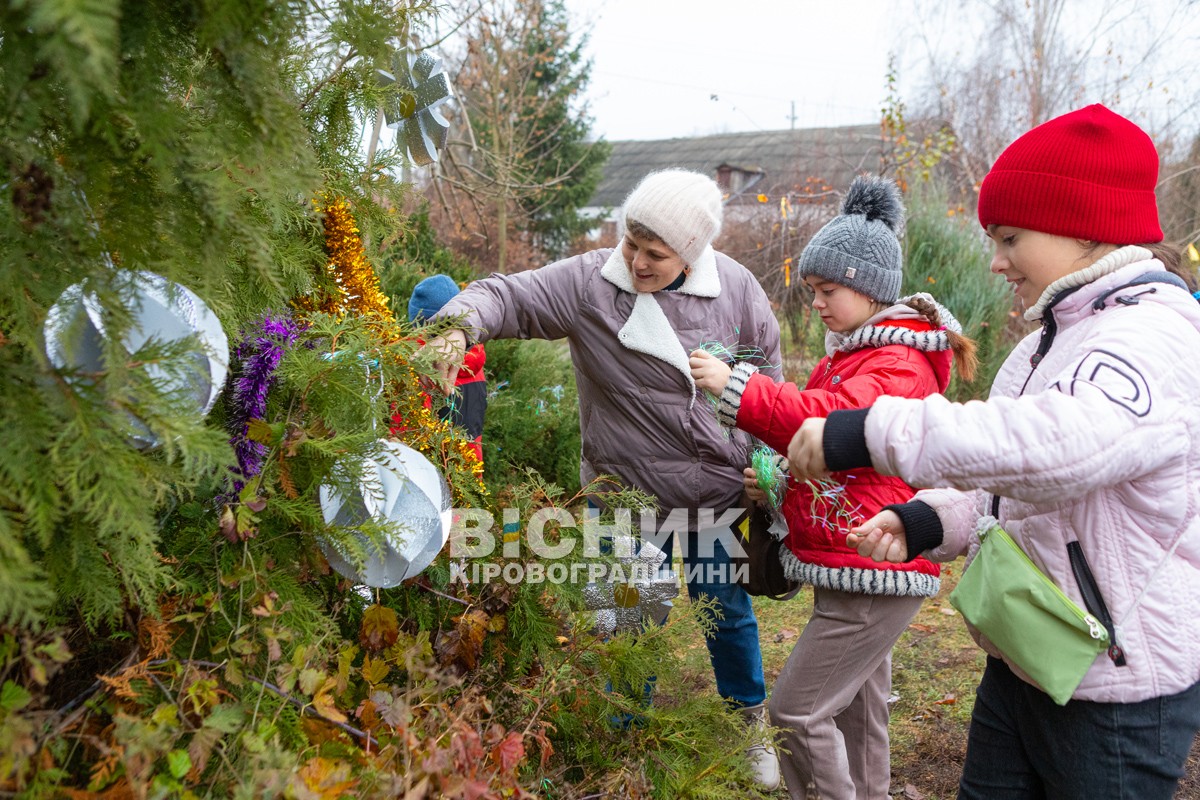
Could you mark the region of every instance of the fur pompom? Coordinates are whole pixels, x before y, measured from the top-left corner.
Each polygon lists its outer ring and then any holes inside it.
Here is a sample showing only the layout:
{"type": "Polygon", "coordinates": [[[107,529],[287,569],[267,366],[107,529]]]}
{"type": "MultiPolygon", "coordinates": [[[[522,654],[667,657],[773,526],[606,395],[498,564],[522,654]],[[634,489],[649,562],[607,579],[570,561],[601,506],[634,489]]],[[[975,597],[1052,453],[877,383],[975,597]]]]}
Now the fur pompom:
{"type": "Polygon", "coordinates": [[[898,235],[902,232],[904,224],[904,210],[900,190],[892,180],[875,176],[859,175],[851,184],[844,199],[841,210],[842,215],[864,215],[869,220],[880,220],[898,235]]]}

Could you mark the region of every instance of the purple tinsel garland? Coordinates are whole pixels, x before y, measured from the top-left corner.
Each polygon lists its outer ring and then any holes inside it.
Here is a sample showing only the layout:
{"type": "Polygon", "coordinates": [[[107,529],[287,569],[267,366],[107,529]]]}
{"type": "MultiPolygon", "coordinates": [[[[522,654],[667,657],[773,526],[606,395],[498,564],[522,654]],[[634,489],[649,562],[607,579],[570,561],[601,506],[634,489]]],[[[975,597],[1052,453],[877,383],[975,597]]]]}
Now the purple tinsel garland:
{"type": "Polygon", "coordinates": [[[240,374],[234,383],[228,427],[233,433],[230,442],[234,448],[238,463],[229,500],[236,499],[247,481],[261,472],[263,459],[268,451],[267,446],[248,437],[248,425],[251,420],[262,419],[266,409],[268,392],[276,380],[276,370],[287,348],[295,343],[303,327],[288,315],[273,316],[268,312],[259,323],[244,331],[235,351],[241,365],[240,374]]]}

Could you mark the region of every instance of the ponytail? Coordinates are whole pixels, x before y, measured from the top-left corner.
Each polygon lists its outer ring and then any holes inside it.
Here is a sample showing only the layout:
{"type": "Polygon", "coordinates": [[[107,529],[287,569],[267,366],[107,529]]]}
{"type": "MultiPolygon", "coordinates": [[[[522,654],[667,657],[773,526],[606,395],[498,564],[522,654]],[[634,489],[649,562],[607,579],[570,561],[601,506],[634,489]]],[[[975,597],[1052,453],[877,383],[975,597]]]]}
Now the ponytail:
{"type": "MultiPolygon", "coordinates": [[[[1144,243],[1136,245],[1149,251],[1153,257],[1161,263],[1167,271],[1181,278],[1187,286],[1189,291],[1196,292],[1200,287],[1194,270],[1184,263],[1181,248],[1165,241],[1150,243],[1144,243]]],[[[1084,256],[1090,256],[1101,248],[1115,249],[1120,246],[1088,240],[1080,240],[1084,248],[1084,256]]]]}
{"type": "Polygon", "coordinates": [[[1168,271],[1183,279],[1190,291],[1194,292],[1198,289],[1196,273],[1189,266],[1184,263],[1181,249],[1165,242],[1139,245],[1151,251],[1154,258],[1161,262],[1168,271]]]}
{"type": "MultiPolygon", "coordinates": [[[[955,368],[961,380],[969,383],[973,380],[978,365],[977,346],[974,340],[960,333],[945,329],[954,358],[955,368]]],[[[905,299],[904,303],[919,313],[936,329],[942,329],[943,325],[937,304],[923,297],[915,296],[905,299]]]]}

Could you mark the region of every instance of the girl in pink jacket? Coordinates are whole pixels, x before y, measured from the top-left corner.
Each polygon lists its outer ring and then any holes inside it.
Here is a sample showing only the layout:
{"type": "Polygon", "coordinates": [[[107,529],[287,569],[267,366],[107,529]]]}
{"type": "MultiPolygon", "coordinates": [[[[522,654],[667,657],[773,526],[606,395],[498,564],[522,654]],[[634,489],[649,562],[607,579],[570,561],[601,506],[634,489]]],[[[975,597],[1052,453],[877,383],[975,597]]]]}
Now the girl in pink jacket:
{"type": "MultiPolygon", "coordinates": [[[[772,689],[769,710],[772,723],[782,730],[781,768],[792,798],[820,797],[824,800],[887,800],[890,774],[887,700],[891,692],[891,649],[925,600],[939,591],[939,566],[921,557],[902,564],[881,564],[845,549],[847,527],[912,496],[913,490],[899,478],[881,475],[868,467],[836,475],[833,482],[844,489],[836,498],[815,496],[808,484],[789,485],[781,509],[789,530],[781,554],[785,575],[814,589],[814,612],[772,689]]],[[[974,363],[974,344],[961,335],[958,322],[926,293],[899,299],[903,263],[897,233],[904,219],[900,192],[891,180],[862,176],[850,184],[840,214],[816,234],[799,257],[799,273],[814,293],[813,308],[827,327],[827,356],[816,366],[804,388],[771,378],[746,361],[731,368],[702,350],[692,354],[691,365],[697,385],[719,397],[718,420],[754,436],[782,453],[798,427],[808,416],[824,416],[834,409],[865,408],[883,394],[918,398],[946,390],[956,354],[960,371],[969,381],[974,363]]],[[[749,468],[746,487],[753,492],[756,474],[749,468]]]]}
{"type": "Polygon", "coordinates": [[[960,405],[935,396],[921,400],[881,397],[869,410],[842,412],[804,422],[789,447],[790,469],[800,479],[864,464],[914,484],[952,488],[919,492],[911,503],[876,515],[846,538],[861,556],[898,562],[919,554],[941,561],[977,551],[979,530],[998,522],[1033,563],[1071,599],[1102,622],[1111,645],[1095,659],[1066,705],[1058,705],[986,637],[972,631],[989,656],[973,711],[959,798],[1115,798],[1170,800],[1200,721],[1200,568],[1200,308],[1180,278],[1179,255],[1163,247],[1154,191],[1160,162],[1152,141],[1138,126],[1099,104],[1051,120],[1020,137],[1001,154],[980,188],[978,214],[996,250],[990,269],[1005,278],[1040,329],[1020,343],[1001,367],[988,400],[960,405]],[[1090,568],[1091,579],[1080,566],[1080,552],[1090,568]]]}

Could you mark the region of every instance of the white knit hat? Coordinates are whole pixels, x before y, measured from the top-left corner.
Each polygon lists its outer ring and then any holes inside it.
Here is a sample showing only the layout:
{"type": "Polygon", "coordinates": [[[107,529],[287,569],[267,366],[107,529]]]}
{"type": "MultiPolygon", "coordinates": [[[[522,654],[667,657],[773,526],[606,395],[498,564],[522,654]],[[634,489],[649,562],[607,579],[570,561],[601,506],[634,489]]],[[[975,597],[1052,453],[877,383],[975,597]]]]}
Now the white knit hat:
{"type": "Polygon", "coordinates": [[[722,193],[715,181],[705,175],[687,170],[671,169],[648,174],[634,189],[622,204],[625,222],[636,221],[654,232],[690,266],[694,263],[720,232],[723,209],[722,193]]]}

